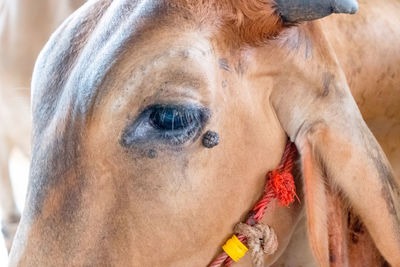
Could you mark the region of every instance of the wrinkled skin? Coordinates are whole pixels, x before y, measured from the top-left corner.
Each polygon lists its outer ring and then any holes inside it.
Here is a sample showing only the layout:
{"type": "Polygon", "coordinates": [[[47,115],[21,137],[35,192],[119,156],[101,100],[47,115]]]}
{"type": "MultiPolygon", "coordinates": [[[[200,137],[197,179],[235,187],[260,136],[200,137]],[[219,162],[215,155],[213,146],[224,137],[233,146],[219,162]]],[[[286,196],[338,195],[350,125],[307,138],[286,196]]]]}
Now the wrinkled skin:
{"type": "MultiPolygon", "coordinates": [[[[307,259],[307,240],[302,239],[303,257],[295,258],[296,245],[288,246],[292,233],[307,226],[311,250],[319,266],[329,266],[326,184],[337,189],[365,223],[378,249],[391,265],[400,266],[400,239],[398,217],[399,185],[383,152],[363,120],[350,91],[341,62],[337,58],[323,27],[336,21],[311,22],[284,29],[277,36],[260,45],[232,42],[228,31],[217,24],[219,17],[202,21],[179,5],[163,6],[160,1],[90,1],[58,30],[39,57],[33,79],[33,157],[27,204],[11,255],[11,265],[30,266],[59,265],[168,266],[206,266],[219,251],[219,247],[231,234],[233,226],[242,219],[261,195],[266,173],[278,166],[288,135],[298,148],[304,183],[297,178],[300,201],[287,209],[272,203],[263,222],[273,227],[277,233],[280,247],[275,254],[266,258],[266,264],[311,264],[307,259]],[[148,110],[160,104],[200,108],[203,116],[192,135],[183,142],[168,141],[146,124],[150,118],[148,110]],[[201,135],[208,130],[216,131],[220,137],[221,143],[211,150],[201,146],[201,135]]],[[[250,258],[248,254],[236,266],[250,266],[250,258]]]]}
{"type": "Polygon", "coordinates": [[[9,157],[13,148],[17,147],[26,155],[30,155],[30,139],[31,123],[30,100],[30,84],[34,63],[39,53],[51,34],[69,14],[82,4],[85,0],[64,0],[60,1],[46,0],[15,0],[11,1],[0,0],[0,102],[0,206],[2,221],[2,229],[8,251],[11,247],[11,243],[18,225],[20,216],[13,197],[8,166],[9,157]]]}

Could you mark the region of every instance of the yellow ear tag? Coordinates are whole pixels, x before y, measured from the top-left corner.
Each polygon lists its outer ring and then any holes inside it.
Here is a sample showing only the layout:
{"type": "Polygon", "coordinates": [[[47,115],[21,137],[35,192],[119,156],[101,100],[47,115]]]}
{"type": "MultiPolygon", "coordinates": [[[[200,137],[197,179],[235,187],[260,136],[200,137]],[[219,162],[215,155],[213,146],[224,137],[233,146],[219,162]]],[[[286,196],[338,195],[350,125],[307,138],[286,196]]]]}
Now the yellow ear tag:
{"type": "Polygon", "coordinates": [[[236,262],[245,255],[245,254],[248,250],[248,248],[238,239],[236,235],[232,235],[234,236],[226,242],[224,246],[222,246],[222,249],[236,262]]]}

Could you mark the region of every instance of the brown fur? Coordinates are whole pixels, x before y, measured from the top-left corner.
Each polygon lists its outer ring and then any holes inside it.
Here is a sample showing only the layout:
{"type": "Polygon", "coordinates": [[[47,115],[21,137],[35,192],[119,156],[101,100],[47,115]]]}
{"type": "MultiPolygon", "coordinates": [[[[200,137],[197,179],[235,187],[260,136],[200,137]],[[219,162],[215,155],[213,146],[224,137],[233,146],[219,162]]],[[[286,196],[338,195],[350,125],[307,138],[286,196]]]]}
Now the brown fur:
{"type": "MultiPolygon", "coordinates": [[[[274,25],[266,30],[251,26],[258,13],[253,10],[261,2],[224,2],[100,0],[91,1],[54,35],[38,61],[33,79],[34,93],[34,147],[28,203],[12,254],[12,265],[70,265],[206,266],[218,252],[223,242],[231,235],[233,225],[242,220],[261,194],[266,172],[278,165],[288,135],[296,144],[302,157],[305,195],[301,194],[303,184],[297,179],[300,201],[289,208],[271,205],[263,221],[276,231],[279,244],[278,252],[265,258],[266,264],[278,263],[299,265],[308,259],[293,256],[304,248],[309,237],[315,258],[320,266],[329,265],[329,237],[327,185],[340,192],[364,222],[381,254],[393,265],[399,265],[399,227],[396,217],[397,190],[399,186],[383,153],[364,122],[351,94],[346,77],[337,56],[326,33],[334,24],[322,27],[320,22],[311,22],[284,29],[276,35],[275,19],[269,16],[265,25],[274,25]],[[210,116],[201,131],[213,130],[219,134],[221,143],[210,150],[203,147],[198,137],[178,146],[165,144],[145,133],[143,141],[129,147],[121,145],[121,139],[127,128],[140,121],[147,107],[167,102],[183,105],[193,103],[209,111],[210,116]],[[302,225],[303,206],[307,214],[308,231],[297,244],[292,246],[290,238],[302,225]],[[230,71],[220,67],[220,58],[225,58],[230,71]],[[252,29],[254,37],[245,35],[244,29],[252,29]],[[149,158],[147,151],[156,151],[157,157],[149,158]],[[362,201],[359,196],[364,196],[369,202],[362,201]]],[[[237,266],[248,266],[250,258],[246,255],[237,266]]],[[[376,40],[370,36],[360,46],[376,40]]],[[[399,29],[395,24],[389,26],[395,31],[399,29]]],[[[334,38],[344,38],[338,33],[334,38]]]]}
{"type": "Polygon", "coordinates": [[[177,0],[173,1],[178,8],[186,8],[192,16],[191,18],[201,23],[205,23],[211,21],[220,27],[225,34],[225,41],[238,45],[262,45],[270,38],[277,35],[283,28],[283,23],[278,13],[274,1],[256,0],[221,0],[217,1],[213,0],[177,0]]]}

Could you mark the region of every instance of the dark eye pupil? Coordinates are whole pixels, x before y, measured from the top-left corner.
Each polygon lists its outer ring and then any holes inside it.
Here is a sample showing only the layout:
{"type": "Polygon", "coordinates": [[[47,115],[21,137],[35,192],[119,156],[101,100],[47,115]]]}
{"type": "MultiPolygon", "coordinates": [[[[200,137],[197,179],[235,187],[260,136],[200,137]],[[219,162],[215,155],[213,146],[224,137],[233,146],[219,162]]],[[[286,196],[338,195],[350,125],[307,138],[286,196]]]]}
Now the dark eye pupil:
{"type": "Polygon", "coordinates": [[[193,119],[193,113],[189,110],[182,109],[171,107],[164,107],[162,108],[156,108],[150,115],[150,121],[153,126],[159,129],[167,131],[184,129],[188,127],[192,123],[193,119]]]}

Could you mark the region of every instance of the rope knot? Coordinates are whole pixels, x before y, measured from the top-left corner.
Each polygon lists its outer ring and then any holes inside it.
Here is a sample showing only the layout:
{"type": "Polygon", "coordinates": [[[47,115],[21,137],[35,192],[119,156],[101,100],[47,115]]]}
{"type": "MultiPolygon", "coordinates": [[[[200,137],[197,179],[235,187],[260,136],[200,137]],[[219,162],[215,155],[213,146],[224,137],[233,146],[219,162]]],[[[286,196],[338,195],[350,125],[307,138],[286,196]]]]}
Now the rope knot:
{"type": "Polygon", "coordinates": [[[234,230],[237,233],[242,235],[246,237],[248,246],[250,248],[254,267],[259,267],[264,266],[264,254],[269,255],[275,253],[278,247],[278,241],[275,232],[272,228],[267,225],[261,224],[259,223],[252,226],[243,223],[239,223],[234,230]]]}

